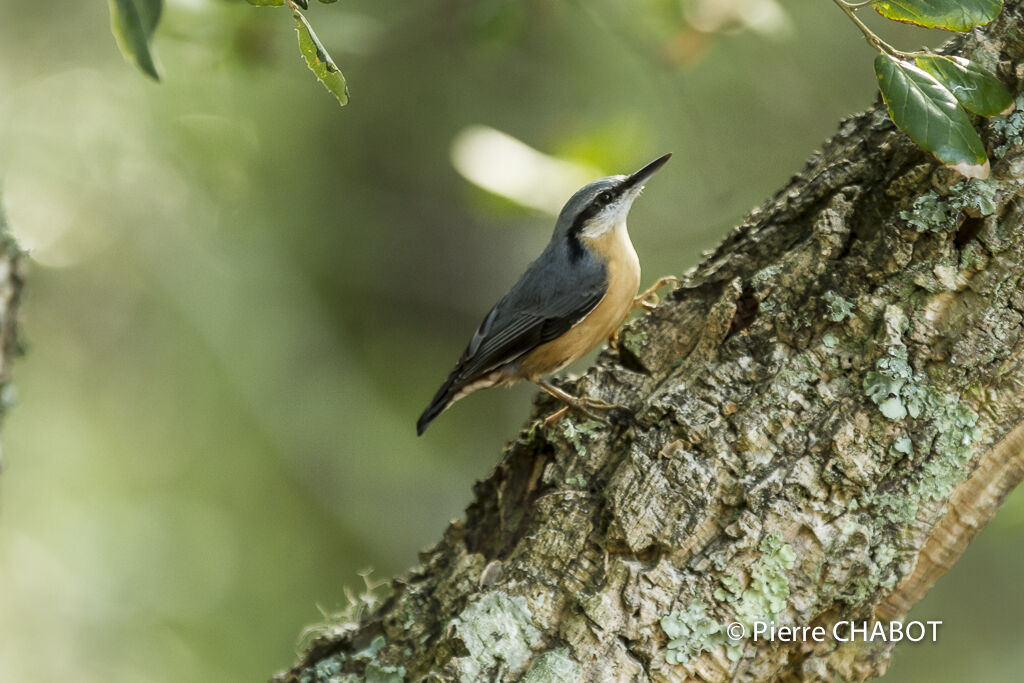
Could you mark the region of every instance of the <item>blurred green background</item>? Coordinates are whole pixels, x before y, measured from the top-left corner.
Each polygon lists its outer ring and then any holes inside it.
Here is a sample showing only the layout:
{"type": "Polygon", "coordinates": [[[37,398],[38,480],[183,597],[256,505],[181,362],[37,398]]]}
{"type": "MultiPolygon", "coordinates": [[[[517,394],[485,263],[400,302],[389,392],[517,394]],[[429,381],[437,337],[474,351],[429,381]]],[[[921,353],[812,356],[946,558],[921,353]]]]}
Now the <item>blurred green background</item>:
{"type": "MultiPolygon", "coordinates": [[[[155,85],[122,59],[111,37],[106,2],[30,3],[0,0],[0,191],[14,232],[33,257],[22,325],[29,353],[15,365],[18,404],[3,425],[4,465],[0,503],[0,681],[258,681],[291,664],[302,628],[346,604],[344,588],[362,589],[359,571],[371,566],[380,580],[408,568],[470,500],[471,484],[486,475],[529,411],[530,387],[480,393],[449,411],[419,440],[413,424],[485,312],[549,238],[553,216],[482,190],[457,171],[452,152],[460,135],[482,124],[547,154],[607,173],[626,172],[669,150],[675,155],[632,212],[631,231],[649,283],[659,275],[683,272],[749,210],[780,187],[844,116],[865,108],[875,98],[870,49],[831,3],[697,0],[419,0],[403,3],[357,0],[311,7],[308,17],[350,81],[353,102],[342,110],[302,64],[288,12],[221,0],[169,0],[156,42],[164,82],[155,85]]],[[[1014,680],[1024,663],[1021,636],[1024,498],[1017,494],[912,617],[944,620],[940,643],[899,648],[889,678],[906,681],[1014,680]]],[[[912,47],[941,38],[885,26],[885,34],[912,47]]]]}

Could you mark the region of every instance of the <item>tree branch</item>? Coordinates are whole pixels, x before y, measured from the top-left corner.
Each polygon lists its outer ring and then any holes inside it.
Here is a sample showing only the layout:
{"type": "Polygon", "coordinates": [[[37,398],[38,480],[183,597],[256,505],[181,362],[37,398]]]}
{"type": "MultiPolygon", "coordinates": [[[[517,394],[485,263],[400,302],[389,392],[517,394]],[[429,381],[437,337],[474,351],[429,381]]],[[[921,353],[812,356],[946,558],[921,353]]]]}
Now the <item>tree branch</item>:
{"type": "MultiPolygon", "coordinates": [[[[985,121],[981,128],[994,164],[991,180],[967,182],[913,145],[878,107],[849,119],[786,187],[745,219],[653,312],[626,325],[617,352],[607,350],[573,389],[629,408],[633,415],[610,427],[571,417],[546,430],[534,419],[506,449],[491,476],[475,486],[475,501],[412,572],[393,581],[391,596],[371,614],[326,628],[283,681],[611,681],[863,679],[884,673],[894,644],[834,639],[832,627],[846,620],[900,619],[951,564],[1024,474],[1024,337],[1024,114],[985,121]],[[752,639],[753,624],[770,620],[786,626],[821,626],[827,638],[786,643],[752,639]],[[730,639],[725,628],[735,622],[747,630],[744,638],[730,639]]],[[[1024,11],[1012,1],[997,21],[946,46],[992,67],[1019,96],[1024,72],[1024,11]]],[[[549,414],[556,406],[540,397],[535,417],[549,414]]]]}

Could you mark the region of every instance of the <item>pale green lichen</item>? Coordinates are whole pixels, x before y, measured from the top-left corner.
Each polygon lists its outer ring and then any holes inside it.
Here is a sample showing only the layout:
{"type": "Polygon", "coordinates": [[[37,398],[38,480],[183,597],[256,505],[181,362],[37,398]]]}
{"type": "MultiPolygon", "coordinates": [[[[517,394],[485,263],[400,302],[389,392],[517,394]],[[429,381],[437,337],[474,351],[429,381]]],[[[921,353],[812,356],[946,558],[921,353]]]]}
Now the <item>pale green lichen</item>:
{"type": "Polygon", "coordinates": [[[823,335],[822,340],[823,345],[827,348],[834,348],[838,345],[839,341],[838,337],[830,332],[823,335]]]}
{"type": "Polygon", "coordinates": [[[918,495],[935,500],[945,499],[956,485],[964,479],[964,469],[971,456],[974,443],[983,436],[977,424],[978,414],[954,395],[932,392],[928,394],[929,416],[933,419],[937,435],[932,447],[935,455],[924,465],[922,478],[916,487],[918,495]]]}
{"type": "Polygon", "coordinates": [[[995,199],[999,184],[995,179],[969,179],[956,184],[951,187],[948,201],[951,208],[955,210],[970,208],[980,216],[988,216],[995,212],[997,207],[995,199]]]}
{"type": "Polygon", "coordinates": [[[366,662],[364,672],[362,676],[352,673],[340,673],[346,658],[345,653],[339,653],[320,661],[304,673],[300,683],[403,683],[406,672],[404,667],[385,665],[377,660],[377,656],[386,644],[386,639],[378,634],[367,647],[352,655],[352,659],[366,662]]]}
{"type": "Polygon", "coordinates": [[[684,663],[703,653],[728,642],[720,623],[707,616],[705,603],[695,598],[683,611],[676,610],[660,620],[661,627],[670,640],[667,645],[666,661],[670,664],[684,663]]]}
{"type": "Polygon", "coordinates": [[[913,444],[909,436],[903,435],[895,439],[892,446],[892,451],[895,453],[908,456],[912,458],[914,453],[913,444]]]}
{"type": "MultiPolygon", "coordinates": [[[[897,526],[906,526],[916,519],[919,499],[944,500],[965,477],[965,468],[972,455],[974,444],[983,436],[977,424],[979,415],[954,393],[942,392],[928,385],[916,385],[917,390],[911,406],[923,417],[928,420],[935,436],[923,450],[928,460],[922,467],[920,478],[903,487],[866,497],[863,502],[864,506],[871,505],[886,519],[897,526]]],[[[905,434],[894,439],[889,453],[899,456],[918,457],[911,437],[905,434]]]]}
{"type": "Polygon", "coordinates": [[[924,377],[919,373],[915,373],[909,362],[908,351],[902,340],[902,335],[908,326],[906,315],[898,306],[890,305],[885,308],[884,353],[876,362],[875,369],[866,373],[863,383],[863,388],[867,396],[878,406],[881,413],[889,420],[898,421],[906,418],[908,414],[914,418],[919,417],[923,409],[922,381],[924,377]]]}
{"type": "Polygon", "coordinates": [[[589,438],[600,434],[605,425],[597,421],[589,418],[578,423],[571,420],[561,420],[562,433],[568,443],[570,443],[578,454],[585,457],[587,453],[587,447],[586,443],[589,438]]]}
{"type": "Polygon", "coordinates": [[[566,648],[561,648],[543,653],[536,657],[522,680],[522,683],[575,683],[582,674],[582,668],[575,660],[570,657],[566,648]]]}
{"type": "Polygon", "coordinates": [[[386,645],[386,641],[383,636],[377,635],[367,647],[352,656],[356,659],[361,659],[370,660],[374,659],[382,648],[386,645]]]}
{"type": "Polygon", "coordinates": [[[959,265],[962,270],[982,270],[988,262],[988,258],[984,248],[974,242],[970,242],[965,247],[960,250],[960,260],[959,265]]]}
{"type": "Polygon", "coordinates": [[[980,216],[991,215],[996,209],[995,198],[999,183],[993,179],[970,179],[951,186],[948,196],[941,197],[933,190],[915,198],[910,210],[900,211],[900,217],[905,220],[919,232],[941,232],[954,227],[956,217],[961,210],[968,209],[980,216]]]}
{"type": "MultiPolygon", "coordinates": [[[[715,600],[729,604],[734,613],[733,621],[742,625],[747,634],[751,634],[755,621],[771,621],[784,609],[789,596],[789,584],[786,572],[794,567],[796,555],[792,547],[785,543],[780,535],[773,533],[764,537],[759,545],[762,555],[751,564],[749,584],[744,588],[739,578],[730,574],[723,574],[719,579],[721,586],[714,591],[715,600]]],[[[727,658],[736,662],[743,653],[739,643],[729,638],[721,623],[708,616],[705,604],[698,599],[693,599],[685,610],[673,612],[659,621],[669,640],[666,661],[672,664],[685,662],[720,645],[724,645],[727,658]]]]}
{"type": "Polygon", "coordinates": [[[913,495],[900,491],[898,492],[888,492],[875,494],[873,498],[865,496],[865,506],[872,503],[875,510],[890,523],[898,527],[905,527],[916,520],[918,509],[918,501],[913,495]]]}
{"type": "Polygon", "coordinates": [[[525,598],[520,596],[510,597],[507,593],[500,591],[486,594],[466,607],[459,616],[452,620],[451,626],[468,651],[468,655],[454,660],[465,680],[483,680],[500,666],[513,671],[524,665],[531,655],[532,648],[538,643],[541,634],[534,626],[525,598]]]}
{"type": "Polygon", "coordinates": [[[881,567],[888,566],[896,559],[897,555],[895,549],[888,545],[883,544],[874,550],[874,560],[876,564],[881,567]]]}
{"type": "Polygon", "coordinates": [[[578,473],[572,477],[568,477],[565,479],[565,483],[576,488],[581,489],[585,489],[587,486],[587,480],[580,474],[578,473]]]}
{"type": "Polygon", "coordinates": [[[892,397],[879,404],[879,410],[888,420],[897,421],[904,419],[907,415],[907,410],[903,403],[898,398],[892,397]]]}
{"type": "Polygon", "coordinates": [[[1005,116],[997,116],[990,119],[993,129],[1004,137],[1005,142],[997,146],[993,151],[993,157],[1002,158],[1011,146],[1024,146],[1024,94],[1017,97],[1015,101],[1016,110],[1005,116]]]}
{"type": "Polygon", "coordinates": [[[794,329],[802,329],[809,328],[813,325],[817,318],[816,314],[813,310],[805,309],[798,312],[792,317],[792,324],[794,329]]]}
{"type": "Polygon", "coordinates": [[[810,383],[816,379],[815,373],[808,364],[806,357],[801,356],[794,358],[791,364],[781,369],[778,373],[773,382],[773,389],[778,391],[785,390],[798,390],[805,389],[810,383]]]}
{"type": "Polygon", "coordinates": [[[300,678],[300,683],[362,683],[364,678],[355,674],[341,673],[346,658],[343,653],[338,653],[319,661],[311,667],[305,670],[300,678]]]}
{"type": "Polygon", "coordinates": [[[762,556],[755,561],[751,568],[751,580],[735,600],[733,604],[737,620],[749,626],[756,621],[767,621],[773,618],[784,608],[789,595],[789,585],[786,572],[794,567],[796,554],[790,545],[783,543],[781,536],[772,532],[764,537],[759,546],[762,556]]]}
{"type": "MultiPolygon", "coordinates": [[[[876,363],[876,370],[868,373],[864,381],[864,389],[886,418],[895,421],[902,420],[908,415],[913,418],[923,417],[931,421],[937,433],[932,446],[933,455],[923,470],[923,476],[917,494],[939,500],[945,498],[949,492],[962,478],[963,469],[970,457],[973,444],[981,437],[977,424],[977,413],[961,401],[957,395],[943,392],[923,383],[924,377],[921,373],[913,373],[901,354],[898,347],[889,347],[886,355],[876,363]]],[[[913,444],[908,436],[904,435],[894,441],[892,451],[913,457],[913,444]]]]}
{"type": "Polygon", "coordinates": [[[763,284],[775,279],[778,274],[782,271],[783,266],[780,264],[773,264],[762,269],[753,274],[751,278],[751,285],[756,288],[763,284]]]}
{"type": "Polygon", "coordinates": [[[835,322],[842,322],[846,319],[855,317],[854,310],[854,303],[830,290],[826,292],[823,297],[826,303],[827,314],[830,319],[835,322]]]}
{"type": "Polygon", "coordinates": [[[371,662],[366,666],[365,677],[365,683],[404,683],[406,672],[405,668],[401,666],[386,666],[375,662],[371,662]]]}
{"type": "Polygon", "coordinates": [[[648,343],[648,333],[646,328],[631,325],[623,329],[621,336],[621,343],[628,348],[638,350],[645,348],[648,343]]]}
{"type": "Polygon", "coordinates": [[[735,575],[725,574],[719,578],[720,587],[715,589],[714,596],[718,601],[734,601],[739,599],[742,594],[742,583],[735,575]]]}
{"type": "MultiPolygon", "coordinates": [[[[920,476],[881,491],[868,491],[849,509],[872,508],[877,528],[910,530],[917,520],[919,504],[924,500],[944,501],[956,486],[967,477],[966,467],[971,457],[974,446],[983,436],[978,426],[978,414],[954,392],[942,392],[928,385],[919,386],[919,402],[921,414],[928,422],[920,436],[927,461],[921,467],[920,476]]],[[[892,535],[887,531],[873,536],[877,544],[873,549],[874,565],[868,575],[855,579],[842,587],[841,597],[851,604],[860,604],[882,590],[891,590],[906,573],[900,566],[900,549],[891,545],[892,535]]],[[[889,450],[890,455],[920,458],[909,435],[904,434],[895,438],[889,450]]]]}
{"type": "Polygon", "coordinates": [[[917,399],[917,389],[913,384],[914,374],[907,358],[907,350],[905,346],[889,346],[884,354],[876,363],[876,369],[866,373],[863,383],[864,392],[875,403],[886,418],[895,421],[904,419],[909,412],[914,418],[920,414],[920,405],[917,399]]]}
{"type": "Polygon", "coordinates": [[[949,205],[939,197],[936,192],[931,191],[915,198],[911,210],[904,210],[900,212],[900,217],[905,220],[919,232],[935,232],[947,229],[952,226],[952,218],[949,205]]]}

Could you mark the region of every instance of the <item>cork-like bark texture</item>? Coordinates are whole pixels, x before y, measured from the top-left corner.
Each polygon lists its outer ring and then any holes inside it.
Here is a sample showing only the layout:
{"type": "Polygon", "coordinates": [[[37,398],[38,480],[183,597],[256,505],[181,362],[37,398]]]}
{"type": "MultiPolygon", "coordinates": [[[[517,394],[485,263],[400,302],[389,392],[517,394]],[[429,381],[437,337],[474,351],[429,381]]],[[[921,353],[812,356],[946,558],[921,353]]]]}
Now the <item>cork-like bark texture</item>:
{"type": "MultiPolygon", "coordinates": [[[[863,679],[884,674],[894,644],[878,640],[767,642],[749,636],[755,621],[830,628],[842,620],[899,620],[956,558],[1024,472],[1024,338],[1024,95],[1024,9],[1012,1],[994,24],[957,39],[945,51],[968,55],[996,72],[1017,94],[1018,112],[979,123],[993,163],[991,179],[966,182],[897,133],[881,106],[849,119],[783,190],[749,215],[653,312],[626,325],[617,350],[609,350],[570,389],[627,407],[611,427],[572,416],[547,429],[534,419],[506,449],[492,474],[475,487],[475,501],[414,570],[392,582],[392,592],[379,608],[346,624],[325,627],[293,670],[277,675],[279,681],[737,681],[863,679]],[[739,623],[747,636],[731,640],[725,626],[739,623]]],[[[535,415],[547,415],[557,406],[542,398],[535,415]]]]}

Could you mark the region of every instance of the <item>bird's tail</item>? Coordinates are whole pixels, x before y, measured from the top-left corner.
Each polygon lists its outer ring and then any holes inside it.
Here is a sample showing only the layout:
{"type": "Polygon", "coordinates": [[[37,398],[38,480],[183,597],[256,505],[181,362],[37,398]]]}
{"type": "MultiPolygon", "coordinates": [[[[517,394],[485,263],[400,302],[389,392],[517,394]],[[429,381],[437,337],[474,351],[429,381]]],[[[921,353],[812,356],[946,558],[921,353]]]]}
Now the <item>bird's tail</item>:
{"type": "Polygon", "coordinates": [[[422,435],[432,421],[454,402],[480,389],[507,383],[510,379],[508,375],[500,369],[478,377],[467,380],[462,371],[461,363],[452,372],[438,391],[427,408],[417,421],[417,435],[422,435]]]}
{"type": "Polygon", "coordinates": [[[417,422],[417,435],[422,435],[433,420],[438,416],[455,400],[458,390],[455,386],[456,373],[454,371],[447,379],[437,392],[428,406],[421,415],[417,422]]]}

